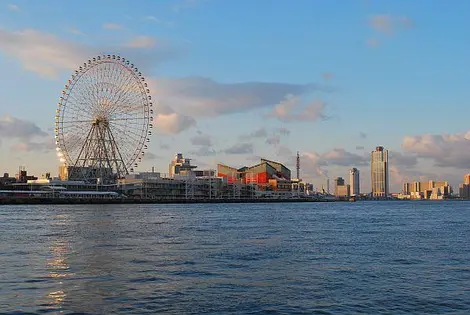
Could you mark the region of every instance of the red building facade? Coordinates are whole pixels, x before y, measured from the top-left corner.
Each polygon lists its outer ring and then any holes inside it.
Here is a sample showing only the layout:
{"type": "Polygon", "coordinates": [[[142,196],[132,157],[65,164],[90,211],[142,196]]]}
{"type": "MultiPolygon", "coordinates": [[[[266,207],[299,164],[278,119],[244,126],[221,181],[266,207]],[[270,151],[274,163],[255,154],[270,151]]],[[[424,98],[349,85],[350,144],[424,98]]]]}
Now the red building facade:
{"type": "Polygon", "coordinates": [[[259,184],[269,184],[269,180],[278,180],[291,181],[291,171],[281,163],[263,159],[261,159],[261,162],[253,166],[245,167],[239,169],[218,163],[218,169],[217,176],[220,177],[227,178],[227,182],[230,183],[259,184]]]}

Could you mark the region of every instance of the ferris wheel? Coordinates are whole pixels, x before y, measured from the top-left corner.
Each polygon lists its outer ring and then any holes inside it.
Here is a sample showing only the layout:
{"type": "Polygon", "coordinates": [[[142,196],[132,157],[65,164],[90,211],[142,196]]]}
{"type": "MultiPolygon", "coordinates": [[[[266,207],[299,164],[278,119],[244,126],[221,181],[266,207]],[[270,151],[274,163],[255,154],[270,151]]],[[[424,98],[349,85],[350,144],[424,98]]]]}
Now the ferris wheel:
{"type": "Polygon", "coordinates": [[[100,55],[88,60],[74,72],[62,91],[55,118],[55,135],[57,147],[57,154],[61,162],[68,168],[68,179],[99,180],[110,180],[121,178],[134,170],[142,159],[147,149],[152,127],[151,121],[153,112],[150,92],[144,78],[137,68],[129,61],[117,55],[100,55]]]}

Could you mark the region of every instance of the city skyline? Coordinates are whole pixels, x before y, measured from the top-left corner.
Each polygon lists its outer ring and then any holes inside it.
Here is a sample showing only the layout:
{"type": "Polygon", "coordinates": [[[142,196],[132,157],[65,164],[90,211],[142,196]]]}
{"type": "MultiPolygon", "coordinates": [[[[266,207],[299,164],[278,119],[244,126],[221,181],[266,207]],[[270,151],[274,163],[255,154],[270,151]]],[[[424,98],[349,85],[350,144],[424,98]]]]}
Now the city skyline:
{"type": "MultiPolygon", "coordinates": [[[[119,53],[133,61],[147,78],[157,106],[154,123],[156,128],[140,171],[155,170],[166,173],[169,160],[180,151],[201,168],[215,168],[218,163],[238,166],[249,165],[260,157],[279,160],[294,171],[296,151],[300,151],[302,178],[320,187],[326,185],[326,178],[347,177],[349,169],[356,167],[364,174],[370,173],[370,151],[382,145],[389,150],[390,192],[401,191],[402,183],[426,179],[445,180],[457,188],[470,164],[470,133],[465,125],[470,109],[465,102],[470,78],[468,74],[470,43],[463,40],[462,33],[470,16],[470,4],[462,1],[449,6],[444,3],[428,3],[425,11],[419,4],[402,1],[387,3],[380,1],[300,1],[296,2],[272,1],[262,7],[252,1],[143,1],[141,6],[103,1],[97,4],[87,1],[65,6],[60,1],[47,1],[48,5],[25,1],[0,2],[0,63],[3,70],[0,78],[3,88],[0,116],[0,167],[13,174],[21,164],[36,175],[47,172],[57,175],[59,166],[53,138],[54,113],[60,92],[73,70],[89,58],[104,52],[119,53]],[[96,14],[86,12],[91,7],[96,14]]],[[[370,178],[364,175],[360,183],[362,192],[370,191],[370,178]]]]}

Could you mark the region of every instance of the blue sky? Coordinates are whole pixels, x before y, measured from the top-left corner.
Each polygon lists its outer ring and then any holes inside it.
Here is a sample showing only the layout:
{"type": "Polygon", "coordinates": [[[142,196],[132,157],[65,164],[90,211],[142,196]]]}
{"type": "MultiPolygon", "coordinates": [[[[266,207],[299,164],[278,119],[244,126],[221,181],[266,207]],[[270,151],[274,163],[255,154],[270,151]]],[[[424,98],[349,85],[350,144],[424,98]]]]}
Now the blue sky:
{"type": "Polygon", "coordinates": [[[303,177],[319,187],[326,182],[326,177],[347,176],[348,168],[359,167],[364,191],[369,185],[368,153],[380,144],[391,150],[392,189],[399,190],[403,180],[442,179],[458,185],[470,166],[470,136],[466,122],[469,116],[470,54],[470,2],[453,0],[452,5],[444,1],[358,1],[262,0],[255,1],[189,0],[153,1],[86,1],[65,3],[61,1],[0,1],[0,80],[3,86],[0,107],[0,164],[4,170],[14,174],[20,164],[36,174],[55,172],[59,164],[51,143],[55,105],[65,82],[76,66],[96,54],[113,52],[128,56],[151,82],[152,94],[159,104],[155,124],[158,130],[152,137],[148,156],[139,170],[148,170],[152,165],[164,173],[174,153],[181,152],[190,157],[202,168],[215,167],[218,162],[239,166],[253,163],[260,156],[284,162],[293,169],[293,155],[300,150],[303,177]]]}

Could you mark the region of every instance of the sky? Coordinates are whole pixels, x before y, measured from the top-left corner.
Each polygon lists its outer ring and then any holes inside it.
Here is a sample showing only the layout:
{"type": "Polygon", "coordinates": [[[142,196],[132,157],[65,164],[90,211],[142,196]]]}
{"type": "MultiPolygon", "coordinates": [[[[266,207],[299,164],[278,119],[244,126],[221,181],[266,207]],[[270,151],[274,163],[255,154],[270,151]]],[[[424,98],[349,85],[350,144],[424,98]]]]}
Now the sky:
{"type": "Polygon", "coordinates": [[[60,163],[56,155],[54,139],[54,115],[61,91],[74,70],[90,58],[103,53],[114,53],[130,59],[147,79],[156,106],[148,152],[137,171],[148,171],[153,167],[165,174],[175,153],[181,152],[201,169],[216,168],[217,162],[238,167],[256,164],[261,157],[282,162],[295,173],[295,154],[300,151],[301,178],[320,188],[330,178],[341,176],[348,180],[348,170],[354,166],[361,172],[361,192],[370,191],[370,152],[380,145],[390,151],[390,182],[392,191],[399,192],[404,181],[427,180],[447,180],[456,188],[470,168],[470,130],[467,122],[470,115],[470,2],[462,0],[448,1],[315,0],[237,0],[81,1],[0,1],[0,153],[0,168],[14,175],[21,165],[37,176],[49,172],[56,174],[60,163]]]}

